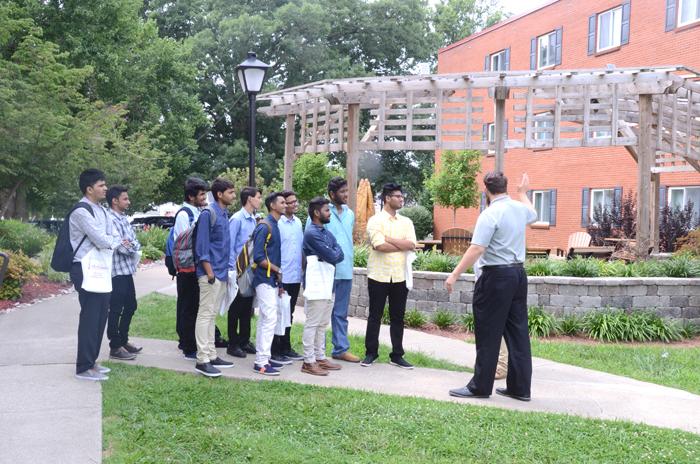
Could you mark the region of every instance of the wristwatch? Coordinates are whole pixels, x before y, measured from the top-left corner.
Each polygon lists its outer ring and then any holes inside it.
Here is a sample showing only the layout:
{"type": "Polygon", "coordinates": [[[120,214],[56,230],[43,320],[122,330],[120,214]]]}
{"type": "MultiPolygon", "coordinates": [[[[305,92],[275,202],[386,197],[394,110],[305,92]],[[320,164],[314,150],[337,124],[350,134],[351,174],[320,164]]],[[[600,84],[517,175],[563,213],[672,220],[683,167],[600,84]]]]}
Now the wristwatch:
{"type": "Polygon", "coordinates": [[[215,283],[216,279],[215,277],[210,278],[212,279],[208,279],[208,283],[211,285],[213,285],[215,283]]]}

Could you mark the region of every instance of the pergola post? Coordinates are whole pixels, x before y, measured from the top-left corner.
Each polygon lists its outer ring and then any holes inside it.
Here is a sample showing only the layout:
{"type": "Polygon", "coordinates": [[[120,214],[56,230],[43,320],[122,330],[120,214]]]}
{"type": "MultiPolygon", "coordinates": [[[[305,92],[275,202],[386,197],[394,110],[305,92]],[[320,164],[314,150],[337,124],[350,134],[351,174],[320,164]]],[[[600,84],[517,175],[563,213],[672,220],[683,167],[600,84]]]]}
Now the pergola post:
{"type": "Polygon", "coordinates": [[[650,205],[651,211],[651,245],[654,253],[659,253],[659,244],[660,230],[659,232],[660,220],[659,214],[660,210],[659,206],[660,200],[660,173],[653,173],[651,177],[652,184],[651,187],[650,205]]]}
{"type": "Polygon", "coordinates": [[[651,243],[651,180],[651,169],[655,154],[653,143],[652,122],[653,118],[652,107],[652,94],[639,94],[639,122],[637,160],[638,168],[637,221],[637,256],[643,258],[648,256],[648,250],[651,243]]]}
{"type": "Polygon", "coordinates": [[[498,86],[494,88],[495,108],[495,135],[495,170],[503,173],[505,144],[504,138],[505,134],[505,103],[509,93],[509,88],[502,86],[498,86]]]}
{"type": "Polygon", "coordinates": [[[359,130],[360,108],[360,104],[348,104],[348,124],[346,154],[346,164],[347,178],[349,189],[349,194],[348,205],[350,209],[355,210],[357,203],[358,173],[359,139],[359,130]]]}
{"type": "Polygon", "coordinates": [[[286,117],[285,142],[284,161],[284,171],[283,186],[285,190],[291,190],[293,187],[293,171],[294,163],[296,158],[295,153],[295,114],[288,114],[286,117]]]}

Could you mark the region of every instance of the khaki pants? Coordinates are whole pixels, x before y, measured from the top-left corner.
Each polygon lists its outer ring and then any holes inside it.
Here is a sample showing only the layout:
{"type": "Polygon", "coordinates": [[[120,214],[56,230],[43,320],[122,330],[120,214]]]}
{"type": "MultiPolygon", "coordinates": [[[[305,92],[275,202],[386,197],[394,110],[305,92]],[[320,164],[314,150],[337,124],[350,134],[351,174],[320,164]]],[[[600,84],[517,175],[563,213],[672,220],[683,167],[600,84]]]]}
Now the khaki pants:
{"type": "Polygon", "coordinates": [[[304,360],[305,363],[313,363],[319,360],[326,359],[325,350],[325,332],[330,322],[333,306],[333,300],[305,300],[305,312],[306,318],[302,337],[304,360]]]}
{"type": "Polygon", "coordinates": [[[507,376],[508,368],[508,351],[507,346],[504,339],[502,338],[500,347],[497,367],[496,374],[496,378],[504,378],[507,376]]]}
{"type": "Polygon", "coordinates": [[[216,359],[218,356],[215,346],[215,319],[222,300],[226,293],[227,287],[226,283],[217,279],[213,284],[209,284],[206,276],[200,276],[198,280],[200,292],[200,299],[198,312],[195,325],[195,336],[197,347],[197,363],[204,364],[216,359]]]}

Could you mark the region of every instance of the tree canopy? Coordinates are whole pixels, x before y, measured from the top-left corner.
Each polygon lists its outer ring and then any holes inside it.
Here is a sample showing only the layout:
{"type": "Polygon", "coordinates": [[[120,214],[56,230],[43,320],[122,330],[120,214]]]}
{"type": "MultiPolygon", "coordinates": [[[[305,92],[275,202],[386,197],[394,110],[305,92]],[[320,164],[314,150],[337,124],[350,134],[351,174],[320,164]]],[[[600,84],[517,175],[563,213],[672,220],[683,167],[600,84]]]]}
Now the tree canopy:
{"type": "Polygon", "coordinates": [[[447,151],[442,153],[440,167],[426,182],[426,186],[436,203],[441,206],[452,208],[455,216],[458,208],[468,208],[478,206],[480,197],[476,177],[481,168],[480,157],[480,152],[472,150],[466,151],[447,151]]]}

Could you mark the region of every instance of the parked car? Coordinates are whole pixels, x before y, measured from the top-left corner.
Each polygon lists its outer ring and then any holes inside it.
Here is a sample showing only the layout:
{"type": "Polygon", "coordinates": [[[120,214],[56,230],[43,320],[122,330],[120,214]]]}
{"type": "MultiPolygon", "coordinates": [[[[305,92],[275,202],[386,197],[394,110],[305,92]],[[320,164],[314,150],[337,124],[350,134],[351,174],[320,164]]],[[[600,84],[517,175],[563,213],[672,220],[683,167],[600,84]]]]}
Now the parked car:
{"type": "Polygon", "coordinates": [[[131,221],[131,225],[137,230],[142,230],[145,226],[152,227],[159,227],[164,229],[168,229],[174,226],[175,218],[171,216],[144,216],[140,217],[136,217],[131,221]]]}

